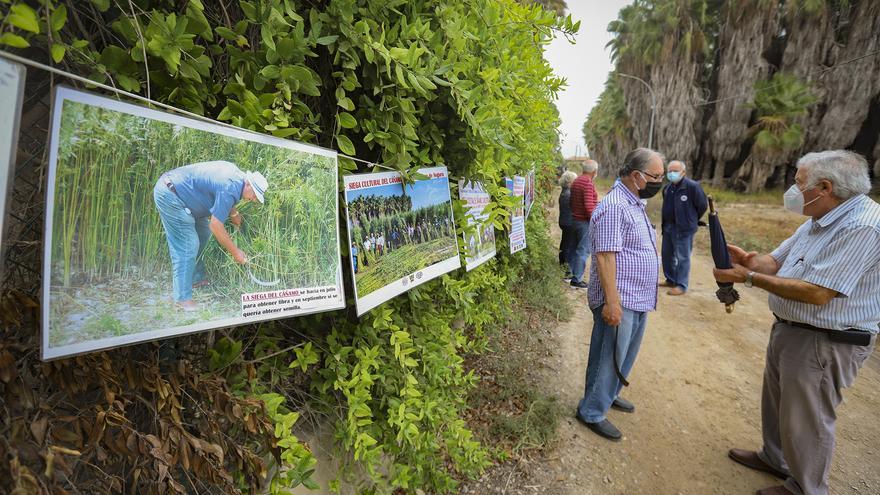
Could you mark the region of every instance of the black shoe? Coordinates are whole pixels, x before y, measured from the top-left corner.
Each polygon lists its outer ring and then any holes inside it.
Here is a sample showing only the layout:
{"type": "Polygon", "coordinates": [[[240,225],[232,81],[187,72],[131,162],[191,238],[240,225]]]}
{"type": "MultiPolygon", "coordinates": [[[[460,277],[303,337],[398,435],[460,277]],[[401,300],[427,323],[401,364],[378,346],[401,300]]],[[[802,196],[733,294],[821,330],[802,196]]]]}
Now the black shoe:
{"type": "Polygon", "coordinates": [[[634,412],[635,406],[630,402],[622,398],[618,397],[613,402],[611,407],[618,410],[625,412],[630,413],[634,412]]]}
{"type": "Polygon", "coordinates": [[[570,287],[577,289],[584,289],[588,288],[588,284],[587,283],[583,281],[579,281],[575,282],[573,279],[570,283],[570,287]]]}
{"type": "Polygon", "coordinates": [[[607,439],[614,441],[619,441],[622,437],[621,433],[611,422],[606,419],[599,422],[592,423],[582,420],[578,415],[578,419],[586,426],[595,433],[607,439]]]}

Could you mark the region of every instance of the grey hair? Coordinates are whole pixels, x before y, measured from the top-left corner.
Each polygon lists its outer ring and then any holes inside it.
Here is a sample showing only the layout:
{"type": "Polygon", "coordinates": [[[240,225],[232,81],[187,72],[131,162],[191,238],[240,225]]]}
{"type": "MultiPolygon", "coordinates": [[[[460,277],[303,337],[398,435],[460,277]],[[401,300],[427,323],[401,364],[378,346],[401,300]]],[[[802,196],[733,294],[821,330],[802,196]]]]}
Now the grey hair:
{"type": "Polygon", "coordinates": [[[560,180],[560,184],[562,188],[570,187],[571,183],[577,178],[577,174],[575,172],[568,170],[562,174],[560,180]]]}
{"type": "Polygon", "coordinates": [[[805,170],[808,185],[813,185],[822,180],[829,180],[833,185],[833,195],[839,199],[846,200],[858,195],[870,193],[871,183],[867,161],[862,155],[847,150],[830,150],[809,153],[800,158],[797,163],[797,168],[805,170]]]}
{"type": "Polygon", "coordinates": [[[683,173],[684,172],[686,172],[687,168],[685,162],[680,160],[672,160],[667,164],[667,168],[674,163],[678,163],[681,164],[683,173]]]}
{"type": "Polygon", "coordinates": [[[598,169],[598,163],[594,160],[590,159],[585,161],[582,166],[582,173],[596,173],[598,169]]]}
{"type": "Polygon", "coordinates": [[[619,171],[618,177],[624,177],[633,172],[634,171],[639,171],[644,172],[647,168],[649,163],[655,156],[661,158],[659,159],[664,160],[663,155],[656,151],[648,148],[636,148],[628,153],[624,159],[624,163],[622,167],[619,171]]]}

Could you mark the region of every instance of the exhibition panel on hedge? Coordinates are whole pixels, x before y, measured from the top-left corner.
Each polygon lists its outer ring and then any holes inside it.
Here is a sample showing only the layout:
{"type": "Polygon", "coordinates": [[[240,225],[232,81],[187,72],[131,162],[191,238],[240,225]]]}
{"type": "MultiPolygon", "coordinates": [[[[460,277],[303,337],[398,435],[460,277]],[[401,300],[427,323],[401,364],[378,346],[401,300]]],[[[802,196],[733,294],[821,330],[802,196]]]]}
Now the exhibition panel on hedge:
{"type": "MultiPolygon", "coordinates": [[[[0,58],[0,107],[5,111],[4,118],[0,119],[0,260],[3,255],[3,240],[5,236],[5,219],[15,162],[16,148],[17,144],[26,70],[23,65],[0,58]]],[[[3,266],[0,262],[0,278],[2,278],[3,266]]]]}
{"type": "Polygon", "coordinates": [[[349,175],[344,177],[351,259],[358,316],[408,290],[460,267],[447,167],[433,167],[418,170],[426,178],[404,186],[401,174],[394,172],[349,175]]]}
{"type": "Polygon", "coordinates": [[[513,254],[526,248],[525,219],[525,198],[526,178],[522,176],[514,176],[514,179],[505,178],[505,184],[510,194],[514,197],[515,205],[511,213],[511,222],[509,239],[510,253],[513,254]]]}
{"type": "Polygon", "coordinates": [[[342,308],[344,304],[338,232],[336,152],[266,135],[167,113],[60,86],[56,89],[51,127],[43,283],[43,358],[49,359],[176,335],[342,308]]]}
{"type": "Polygon", "coordinates": [[[492,199],[480,182],[463,180],[459,180],[459,199],[465,202],[467,224],[476,230],[472,233],[465,233],[464,238],[467,253],[465,259],[465,269],[469,271],[484,263],[496,255],[494,225],[488,221],[488,215],[484,210],[492,199]]]}

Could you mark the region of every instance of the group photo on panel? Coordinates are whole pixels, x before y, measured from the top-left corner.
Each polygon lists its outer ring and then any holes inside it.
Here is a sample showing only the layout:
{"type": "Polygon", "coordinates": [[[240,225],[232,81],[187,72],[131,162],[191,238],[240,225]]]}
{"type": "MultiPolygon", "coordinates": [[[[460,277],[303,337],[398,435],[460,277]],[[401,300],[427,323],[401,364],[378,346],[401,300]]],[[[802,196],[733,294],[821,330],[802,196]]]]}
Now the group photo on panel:
{"type": "MultiPolygon", "coordinates": [[[[863,156],[843,149],[808,153],[797,161],[794,182],[780,199],[785,209],[807,220],[771,253],[762,254],[731,244],[720,245],[730,264],[715,267],[712,274],[719,285],[733,283],[765,290],[769,296],[768,309],[775,319],[767,346],[760,407],[761,436],[750,448],[731,447],[728,458],[748,468],[772,474],[783,483],[758,490],[759,495],[826,494],[835,443],[836,410],[875,346],[880,324],[880,207],[868,194],[872,190],[868,164],[863,156]]],[[[614,184],[598,201],[594,180],[599,165],[592,159],[573,165],[561,175],[558,201],[561,236],[559,260],[573,289],[587,289],[586,299],[593,318],[583,397],[576,409],[577,420],[601,437],[618,442],[624,435],[609,419],[609,409],[634,414],[635,402],[621,396],[636,361],[644,333],[649,329],[649,314],[657,309],[659,286],[671,297],[687,296],[694,238],[710,205],[700,183],[688,177],[686,164],[644,147],[631,151],[617,169],[614,184]],[[647,201],[661,193],[660,227],[649,218],[647,201]]]]}

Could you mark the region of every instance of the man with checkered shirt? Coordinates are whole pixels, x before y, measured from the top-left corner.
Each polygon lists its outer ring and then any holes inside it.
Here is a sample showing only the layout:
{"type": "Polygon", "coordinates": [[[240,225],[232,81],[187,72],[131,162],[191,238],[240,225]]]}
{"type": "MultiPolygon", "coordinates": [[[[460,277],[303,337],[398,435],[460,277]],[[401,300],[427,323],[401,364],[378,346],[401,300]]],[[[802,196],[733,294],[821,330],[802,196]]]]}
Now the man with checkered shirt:
{"type": "Polygon", "coordinates": [[[640,148],[628,153],[618,175],[619,180],[592,213],[590,226],[592,259],[588,287],[588,300],[593,316],[593,326],[589,352],[584,396],[578,405],[577,418],[596,434],[612,440],[619,440],[623,434],[605,417],[610,407],[627,412],[634,412],[634,405],[618,396],[635,362],[646,325],[648,312],[656,310],[659,263],[655,231],[647,215],[643,201],[657,194],[661,190],[664,167],[662,155],[650,149],[640,148]]]}

